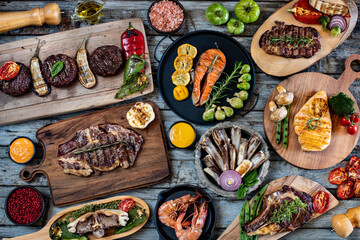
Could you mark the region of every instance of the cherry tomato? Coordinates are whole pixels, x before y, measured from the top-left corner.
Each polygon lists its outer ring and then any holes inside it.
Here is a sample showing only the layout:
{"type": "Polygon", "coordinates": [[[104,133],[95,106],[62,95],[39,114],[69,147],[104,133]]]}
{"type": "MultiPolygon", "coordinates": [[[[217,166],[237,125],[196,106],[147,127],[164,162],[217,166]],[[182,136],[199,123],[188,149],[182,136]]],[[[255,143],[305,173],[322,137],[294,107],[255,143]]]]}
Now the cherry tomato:
{"type": "Polygon", "coordinates": [[[337,184],[338,185],[342,183],[348,179],[348,174],[345,169],[346,168],[340,167],[337,168],[331,171],[330,175],[329,173],[328,181],[333,184],[337,184]]]}
{"type": "Polygon", "coordinates": [[[134,200],[129,198],[125,199],[124,199],[120,202],[120,206],[123,211],[127,212],[132,208],[135,206],[134,200]]]}
{"type": "Polygon", "coordinates": [[[352,156],[346,166],[346,170],[348,170],[352,167],[353,167],[360,171],[360,159],[354,156],[352,156]]]}
{"type": "Polygon", "coordinates": [[[313,205],[315,212],[319,213],[323,213],[324,212],[328,209],[329,205],[330,197],[328,193],[323,191],[319,191],[315,196],[313,200],[313,205]]]}
{"type": "Polygon", "coordinates": [[[348,180],[339,185],[339,186],[337,190],[337,195],[340,199],[345,200],[350,198],[354,196],[354,192],[353,187],[354,183],[350,180],[348,180]]]}
{"type": "Polygon", "coordinates": [[[360,180],[357,180],[355,183],[353,188],[354,194],[356,198],[360,198],[360,180]]]}
{"type": "Polygon", "coordinates": [[[346,126],[350,125],[351,124],[351,120],[348,116],[344,116],[340,118],[340,121],[341,125],[346,126]]]}
{"type": "Polygon", "coordinates": [[[10,80],[15,77],[18,73],[20,69],[20,67],[16,62],[12,61],[7,61],[0,69],[0,80],[6,81],[10,80]]]}
{"type": "Polygon", "coordinates": [[[347,126],[347,132],[351,135],[355,135],[357,132],[357,126],[353,125],[355,124],[350,124],[352,125],[347,126]]]}
{"type": "Polygon", "coordinates": [[[354,181],[360,180],[360,173],[355,167],[351,167],[348,171],[349,171],[349,179],[353,180],[354,181]]]}
{"type": "Polygon", "coordinates": [[[360,114],[358,113],[356,113],[351,116],[351,121],[354,123],[356,123],[360,121],[360,114]]]}

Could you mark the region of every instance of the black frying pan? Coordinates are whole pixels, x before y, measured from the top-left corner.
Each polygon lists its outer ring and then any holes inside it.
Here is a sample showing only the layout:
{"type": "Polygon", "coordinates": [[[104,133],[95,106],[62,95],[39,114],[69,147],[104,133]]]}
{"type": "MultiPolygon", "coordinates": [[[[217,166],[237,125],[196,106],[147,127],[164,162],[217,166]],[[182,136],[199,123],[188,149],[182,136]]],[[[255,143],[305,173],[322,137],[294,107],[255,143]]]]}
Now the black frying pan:
{"type": "MultiPolygon", "coordinates": [[[[203,121],[202,116],[205,109],[205,106],[195,107],[192,103],[191,96],[192,86],[187,85],[190,95],[185,101],[178,101],[174,99],[173,94],[174,85],[171,80],[171,76],[175,70],[173,62],[177,56],[177,48],[183,44],[188,43],[196,47],[199,52],[194,60],[194,65],[195,65],[200,55],[205,51],[212,48],[216,48],[215,42],[216,42],[220,50],[225,54],[227,62],[224,71],[229,74],[232,72],[236,61],[240,61],[244,64],[249,64],[251,67],[251,72],[252,80],[250,81],[249,98],[244,103],[244,107],[241,109],[234,109],[234,113],[233,117],[241,112],[249,102],[253,93],[255,82],[255,68],[252,60],[249,54],[241,44],[233,38],[225,34],[216,31],[202,30],[198,30],[187,34],[174,41],[166,50],[161,59],[158,67],[157,78],[161,96],[171,110],[172,110],[180,117],[190,122],[203,125],[208,124],[215,124],[220,121],[207,122],[203,121]]],[[[241,91],[236,87],[237,83],[230,85],[231,90],[226,91],[228,98],[233,97],[233,93],[241,91]]],[[[229,106],[225,97],[219,105],[222,106],[229,106]]],[[[255,105],[247,112],[243,116],[254,108],[258,99],[258,94],[255,105]]],[[[226,117],[225,121],[231,119],[226,117]]]]}
{"type": "Polygon", "coordinates": [[[214,230],[216,225],[217,219],[217,213],[215,204],[213,199],[203,190],[194,186],[190,185],[180,185],[175,187],[174,187],[159,193],[158,200],[155,207],[155,225],[159,235],[160,240],[177,240],[174,229],[168,227],[161,222],[158,217],[158,210],[161,205],[165,202],[171,200],[181,197],[187,194],[197,195],[197,191],[198,192],[205,197],[208,201],[208,211],[206,220],[204,226],[202,230],[203,231],[199,239],[200,240],[206,240],[211,239],[214,230]]]}

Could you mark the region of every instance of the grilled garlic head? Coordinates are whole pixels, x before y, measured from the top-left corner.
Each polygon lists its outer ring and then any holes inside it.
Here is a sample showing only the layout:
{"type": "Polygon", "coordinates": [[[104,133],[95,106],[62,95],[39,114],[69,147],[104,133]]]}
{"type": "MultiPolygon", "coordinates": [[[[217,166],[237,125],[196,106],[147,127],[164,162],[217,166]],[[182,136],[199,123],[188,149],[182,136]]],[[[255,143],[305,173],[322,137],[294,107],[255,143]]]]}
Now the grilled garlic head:
{"type": "Polygon", "coordinates": [[[149,123],[153,121],[155,117],[155,114],[151,105],[147,103],[140,102],[136,102],[134,106],[132,106],[130,110],[127,113],[127,119],[130,125],[131,126],[135,128],[143,129],[147,127],[149,123]]]}

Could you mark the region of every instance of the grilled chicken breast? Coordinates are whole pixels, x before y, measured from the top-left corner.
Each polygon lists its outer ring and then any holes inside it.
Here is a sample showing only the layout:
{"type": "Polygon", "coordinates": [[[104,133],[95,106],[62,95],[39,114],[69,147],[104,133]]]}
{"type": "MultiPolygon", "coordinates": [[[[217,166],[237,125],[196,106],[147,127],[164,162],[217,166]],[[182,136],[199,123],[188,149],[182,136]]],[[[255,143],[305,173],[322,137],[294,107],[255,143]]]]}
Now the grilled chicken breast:
{"type": "Polygon", "coordinates": [[[294,125],[295,131],[298,136],[299,143],[301,144],[302,150],[307,151],[321,151],[325,149],[330,143],[331,139],[332,123],[329,109],[328,104],[328,100],[327,95],[325,91],[320,91],[310,98],[299,111],[295,116],[294,121],[294,125]],[[312,115],[309,110],[309,105],[314,98],[321,98],[325,100],[327,104],[326,108],[327,107],[326,111],[320,119],[321,124],[320,124],[313,130],[309,129],[307,124],[308,120],[313,119],[318,119],[312,115]]]}

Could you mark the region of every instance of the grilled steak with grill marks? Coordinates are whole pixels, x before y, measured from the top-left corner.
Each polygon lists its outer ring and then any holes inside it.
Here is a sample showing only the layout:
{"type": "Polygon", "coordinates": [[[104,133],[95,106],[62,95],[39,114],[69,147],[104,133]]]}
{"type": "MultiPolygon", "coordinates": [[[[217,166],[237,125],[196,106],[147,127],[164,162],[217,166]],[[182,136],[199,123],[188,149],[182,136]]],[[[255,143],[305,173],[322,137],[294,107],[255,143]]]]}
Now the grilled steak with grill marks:
{"type": "Polygon", "coordinates": [[[88,176],[95,172],[110,171],[119,166],[123,168],[127,168],[133,165],[137,155],[143,143],[143,137],[134,131],[115,124],[102,124],[104,125],[91,126],[88,128],[77,131],[76,136],[68,142],[61,144],[58,148],[59,164],[64,168],[64,172],[80,176],[88,176]]]}
{"type": "Polygon", "coordinates": [[[31,85],[31,79],[30,70],[26,66],[21,63],[17,62],[17,63],[20,67],[20,69],[18,73],[13,79],[6,81],[0,81],[0,90],[5,93],[11,96],[18,96],[22,95],[28,91],[31,85]]]}
{"type": "Polygon", "coordinates": [[[302,57],[309,58],[316,54],[321,48],[320,39],[320,35],[318,31],[314,28],[310,27],[301,27],[293,25],[287,25],[283,22],[275,21],[276,26],[273,26],[271,31],[269,30],[264,33],[260,38],[259,45],[266,53],[285,57],[286,58],[298,58],[302,57]]]}
{"type": "Polygon", "coordinates": [[[42,72],[45,78],[48,83],[55,87],[63,87],[68,85],[72,83],[75,79],[77,75],[77,71],[78,71],[76,63],[74,59],[64,54],[59,54],[57,55],[52,55],[47,58],[44,62],[42,66],[42,72]],[[59,61],[63,61],[63,67],[61,71],[53,78],[51,76],[51,70],[54,64],[59,61]]]}
{"type": "Polygon", "coordinates": [[[306,193],[295,189],[289,186],[284,185],[281,190],[276,191],[270,194],[263,197],[263,205],[261,210],[259,214],[251,221],[243,225],[243,229],[247,235],[254,235],[273,234],[277,232],[288,231],[292,231],[308,222],[311,218],[314,211],[312,204],[312,198],[306,193]],[[284,203],[286,201],[290,202],[295,200],[297,197],[308,206],[304,209],[298,209],[298,211],[292,215],[290,219],[277,224],[269,222],[270,217],[275,210],[280,208],[284,203]]]}
{"type": "Polygon", "coordinates": [[[92,54],[89,61],[90,67],[93,72],[101,76],[107,77],[108,76],[112,76],[116,74],[119,70],[121,66],[122,62],[122,56],[120,48],[116,46],[112,45],[105,45],[107,46],[102,46],[97,48],[92,54]]]}

